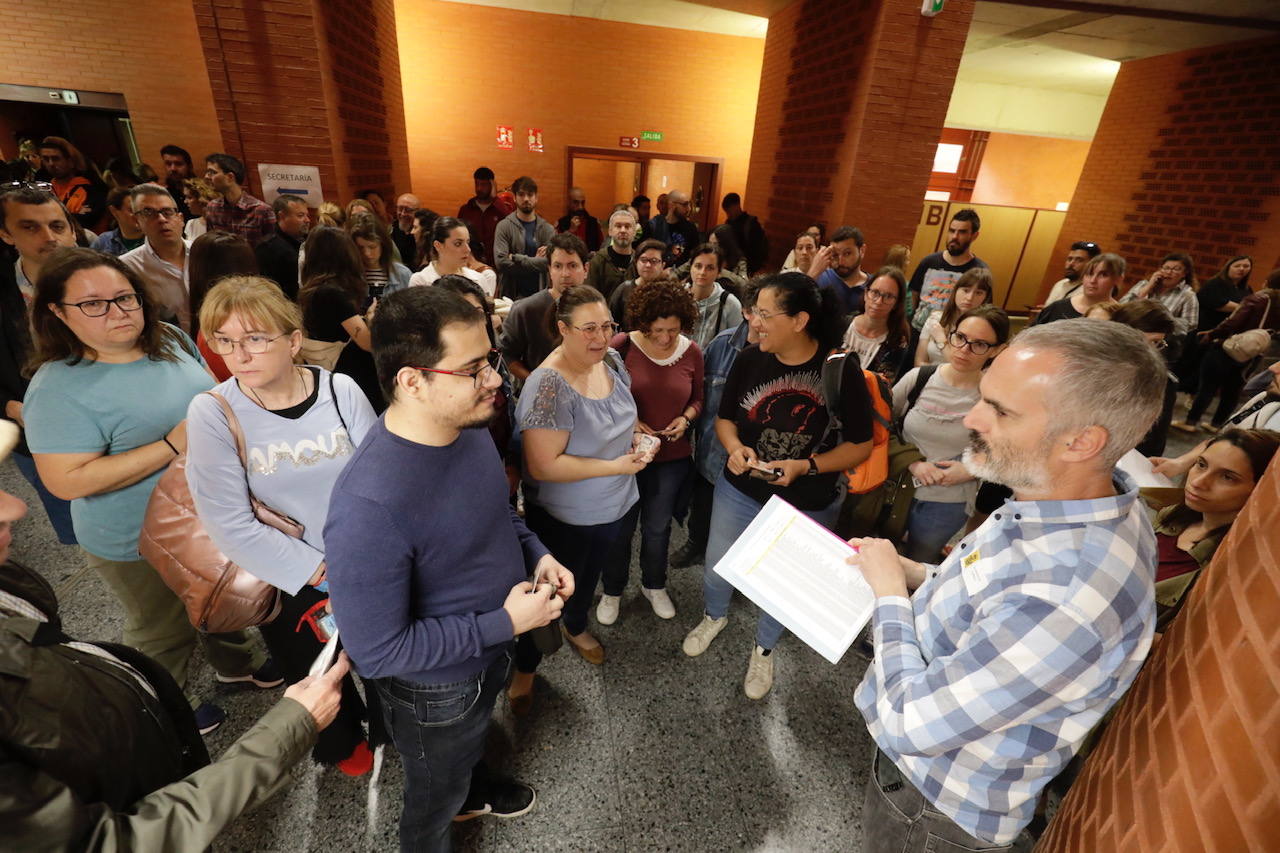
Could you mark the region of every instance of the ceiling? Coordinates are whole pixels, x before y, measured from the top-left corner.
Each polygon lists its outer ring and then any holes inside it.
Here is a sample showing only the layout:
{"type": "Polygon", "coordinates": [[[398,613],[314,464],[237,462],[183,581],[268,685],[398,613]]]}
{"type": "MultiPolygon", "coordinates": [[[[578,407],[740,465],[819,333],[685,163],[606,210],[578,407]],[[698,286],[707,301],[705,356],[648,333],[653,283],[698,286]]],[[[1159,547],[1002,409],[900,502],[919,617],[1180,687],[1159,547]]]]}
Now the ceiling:
{"type": "Polygon", "coordinates": [[[686,2],[682,0],[449,0],[458,2],[532,12],[594,18],[611,21],[757,38],[764,39],[768,23],[766,15],[786,6],[791,0],[714,0],[706,3],[686,2]]]}
{"type": "MultiPolygon", "coordinates": [[[[1040,8],[982,0],[977,3],[957,77],[972,82],[1003,84],[1106,96],[1120,62],[1226,42],[1256,38],[1263,34],[1251,27],[1230,27],[1146,17],[1040,8]]],[[[1231,16],[1280,18],[1280,4],[1272,0],[1241,0],[1231,16]]],[[[1160,0],[1159,5],[1167,10],[1182,6],[1189,12],[1203,7],[1202,0],[1160,0]]],[[[1154,0],[1141,0],[1124,4],[1132,8],[1154,6],[1154,0]]]]}
{"type": "MultiPolygon", "coordinates": [[[[1280,31],[1280,0],[1186,0],[1027,0],[1023,3],[977,0],[947,119],[949,126],[1091,139],[1121,61],[1258,37],[1280,31]]],[[[796,0],[472,0],[451,0],[479,5],[764,39],[769,17],[796,0]]]]}

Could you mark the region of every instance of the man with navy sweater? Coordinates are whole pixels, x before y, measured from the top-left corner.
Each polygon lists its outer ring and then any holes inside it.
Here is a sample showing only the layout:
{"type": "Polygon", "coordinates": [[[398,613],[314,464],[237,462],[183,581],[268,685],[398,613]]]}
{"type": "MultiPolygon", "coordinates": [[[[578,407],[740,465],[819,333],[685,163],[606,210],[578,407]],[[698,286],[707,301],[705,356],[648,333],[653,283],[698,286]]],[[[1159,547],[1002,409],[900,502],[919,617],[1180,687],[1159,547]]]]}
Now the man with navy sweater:
{"type": "Polygon", "coordinates": [[[487,429],[501,382],[481,313],[459,295],[441,288],[407,288],[382,300],[371,327],[379,383],[391,405],[366,437],[334,487],[325,532],[327,572],[334,614],[345,647],[360,674],[378,690],[388,731],[400,753],[406,778],[400,837],[402,851],[447,851],[452,849],[451,822],[487,814],[510,818],[530,811],[536,798],[530,786],[491,777],[481,761],[493,706],[510,673],[514,637],[555,620],[573,590],[572,574],[553,558],[509,505],[506,475],[487,429]]]}

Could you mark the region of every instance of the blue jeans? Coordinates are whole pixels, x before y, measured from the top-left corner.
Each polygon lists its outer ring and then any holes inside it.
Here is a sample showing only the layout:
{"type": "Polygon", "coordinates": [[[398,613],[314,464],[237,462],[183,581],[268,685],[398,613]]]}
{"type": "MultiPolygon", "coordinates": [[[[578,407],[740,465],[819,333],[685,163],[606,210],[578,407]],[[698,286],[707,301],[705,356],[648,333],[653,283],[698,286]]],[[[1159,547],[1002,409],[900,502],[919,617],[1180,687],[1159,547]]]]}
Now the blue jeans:
{"type": "MultiPolygon", "coordinates": [[[[652,463],[636,475],[639,497],[639,525],[641,532],[641,540],[639,560],[643,586],[648,589],[663,589],[666,585],[672,520],[680,493],[691,469],[691,457],[663,462],[652,463]]],[[[606,565],[603,572],[604,594],[618,596],[625,590],[630,568],[630,545],[635,525],[634,517],[631,526],[621,533],[627,549],[625,559],[613,561],[606,565]]]]}
{"type": "Polygon", "coordinates": [[[920,562],[935,564],[939,562],[942,549],[956,532],[963,526],[968,517],[965,501],[953,503],[913,500],[908,518],[905,557],[920,562]]]}
{"type": "MultiPolygon", "coordinates": [[[[721,477],[715,486],[709,536],[704,571],[704,609],[708,616],[718,619],[727,616],[733,593],[733,585],[712,570],[760,511],[763,506],[730,484],[726,477],[721,477]]],[[[766,612],[760,611],[757,626],[756,643],[766,650],[774,648],[786,629],[766,612]]],[[[835,526],[843,497],[843,493],[837,493],[832,503],[823,509],[801,512],[829,529],[835,526]]]]}
{"type": "Polygon", "coordinates": [[[466,802],[472,787],[483,788],[489,774],[482,760],[496,697],[508,680],[511,661],[510,651],[504,651],[484,670],[458,683],[426,685],[391,677],[374,680],[381,702],[387,730],[401,757],[405,775],[404,806],[400,822],[400,850],[447,853],[453,849],[451,823],[466,802]]]}
{"type": "Polygon", "coordinates": [[[36,491],[57,536],[59,542],[64,545],[77,545],[78,541],[74,532],[69,501],[58,498],[48,491],[39,476],[33,458],[15,451],[11,456],[19,470],[36,491]]]}

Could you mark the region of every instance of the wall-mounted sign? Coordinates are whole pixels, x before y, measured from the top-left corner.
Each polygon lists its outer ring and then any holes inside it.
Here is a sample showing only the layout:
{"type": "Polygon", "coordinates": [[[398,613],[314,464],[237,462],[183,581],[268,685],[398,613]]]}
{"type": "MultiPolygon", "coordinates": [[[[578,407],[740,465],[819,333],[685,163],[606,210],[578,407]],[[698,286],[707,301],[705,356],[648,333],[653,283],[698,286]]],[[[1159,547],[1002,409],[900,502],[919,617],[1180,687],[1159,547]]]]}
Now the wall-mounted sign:
{"type": "Polygon", "coordinates": [[[658,131],[642,131],[641,135],[641,139],[647,141],[663,141],[663,133],[658,131]]]}
{"type": "Polygon", "coordinates": [[[638,149],[640,141],[638,137],[630,136],[622,136],[619,140],[619,147],[638,149]]]}
{"type": "Polygon", "coordinates": [[[922,15],[929,17],[937,16],[943,9],[945,0],[922,0],[922,6],[921,11],[922,15]]]}
{"type": "Polygon", "coordinates": [[[512,150],[514,147],[514,126],[510,126],[498,125],[496,132],[497,147],[502,150],[512,150]]]}
{"type": "Polygon", "coordinates": [[[73,90],[61,90],[61,98],[64,103],[75,105],[79,104],[79,98],[77,92],[73,90]]]}
{"type": "Polygon", "coordinates": [[[270,203],[281,195],[295,195],[304,199],[308,207],[317,208],[324,201],[318,167],[294,165],[259,164],[258,169],[264,201],[270,203]]]}
{"type": "Polygon", "coordinates": [[[543,136],[542,129],[528,128],[528,150],[533,153],[544,153],[543,136]]]}

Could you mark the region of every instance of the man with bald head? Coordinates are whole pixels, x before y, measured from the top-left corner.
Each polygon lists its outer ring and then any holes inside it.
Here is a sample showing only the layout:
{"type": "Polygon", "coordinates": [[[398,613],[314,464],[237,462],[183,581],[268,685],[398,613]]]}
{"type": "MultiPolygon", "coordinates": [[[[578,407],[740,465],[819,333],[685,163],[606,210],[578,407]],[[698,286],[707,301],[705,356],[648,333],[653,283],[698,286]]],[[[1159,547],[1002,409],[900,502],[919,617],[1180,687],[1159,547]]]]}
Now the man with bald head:
{"type": "Polygon", "coordinates": [[[404,193],[397,198],[395,209],[395,221],[391,235],[403,263],[415,272],[418,268],[418,260],[416,256],[416,245],[411,233],[413,229],[416,212],[422,207],[420,199],[411,193],[404,193]]]}
{"type": "Polygon", "coordinates": [[[598,220],[587,212],[585,193],[581,187],[571,187],[568,196],[568,212],[557,222],[557,233],[572,233],[582,239],[592,253],[597,251],[603,243],[602,231],[598,220]]]}
{"type": "Polygon", "coordinates": [[[873,623],[874,659],[854,697],[877,748],[863,801],[863,850],[924,851],[926,841],[958,850],[1030,851],[1027,832],[1041,790],[1070,762],[1088,734],[1131,685],[1151,645],[1155,620],[1153,586],[1157,557],[1156,537],[1134,480],[1115,466],[1142,439],[1161,409],[1167,367],[1140,332],[1117,323],[1079,319],[1029,328],[995,359],[979,383],[980,400],[963,419],[972,439],[958,464],[968,476],[1008,486],[1014,496],[960,542],[940,565],[925,565],[900,557],[886,539],[855,539],[853,557],[876,596],[873,623]]]}
{"type": "Polygon", "coordinates": [[[667,244],[666,265],[669,268],[677,267],[689,260],[692,251],[701,243],[698,228],[689,220],[690,198],[687,192],[680,190],[671,190],[667,195],[668,211],[664,214],[660,213],[649,222],[650,236],[667,244]]]}

